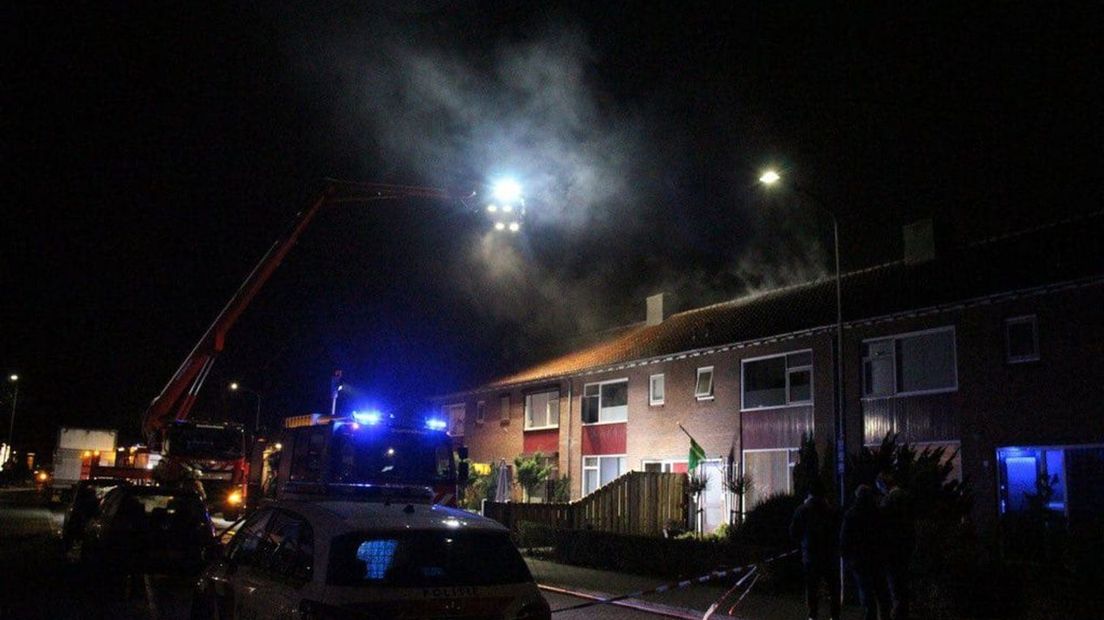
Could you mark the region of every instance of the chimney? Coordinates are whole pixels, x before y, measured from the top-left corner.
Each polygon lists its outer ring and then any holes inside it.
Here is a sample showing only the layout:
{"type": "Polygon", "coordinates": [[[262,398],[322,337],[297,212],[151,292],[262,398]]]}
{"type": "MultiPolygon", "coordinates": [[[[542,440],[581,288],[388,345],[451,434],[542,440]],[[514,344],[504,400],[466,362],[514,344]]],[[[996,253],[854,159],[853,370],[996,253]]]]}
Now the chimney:
{"type": "Polygon", "coordinates": [[[646,325],[649,326],[659,325],[670,315],[673,304],[670,296],[663,293],[659,293],[646,297],[646,325]]]}
{"type": "Polygon", "coordinates": [[[936,256],[933,223],[931,219],[924,219],[905,226],[901,229],[903,234],[904,260],[906,265],[915,265],[933,260],[936,256]]]}

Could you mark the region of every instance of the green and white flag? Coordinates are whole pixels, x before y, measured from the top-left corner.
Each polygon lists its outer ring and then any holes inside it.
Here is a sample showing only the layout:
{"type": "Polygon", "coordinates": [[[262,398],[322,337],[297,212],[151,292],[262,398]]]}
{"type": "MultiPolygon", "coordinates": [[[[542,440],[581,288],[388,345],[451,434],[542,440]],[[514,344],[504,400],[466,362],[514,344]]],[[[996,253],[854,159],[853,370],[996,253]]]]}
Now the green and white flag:
{"type": "Polygon", "coordinates": [[[689,452],[688,465],[691,472],[695,470],[701,461],[705,460],[706,456],[704,449],[690,436],[690,448],[689,452]]]}

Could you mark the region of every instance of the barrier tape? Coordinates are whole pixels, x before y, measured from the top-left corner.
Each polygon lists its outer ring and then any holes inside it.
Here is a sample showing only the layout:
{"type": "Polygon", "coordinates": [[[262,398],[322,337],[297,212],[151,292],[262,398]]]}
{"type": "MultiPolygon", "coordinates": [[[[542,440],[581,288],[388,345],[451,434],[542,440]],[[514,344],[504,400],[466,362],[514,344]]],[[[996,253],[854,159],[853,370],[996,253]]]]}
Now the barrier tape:
{"type": "Polygon", "coordinates": [[[758,562],[722,571],[713,571],[695,578],[674,582],[669,582],[653,588],[593,601],[588,601],[554,610],[550,613],[557,613],[585,608],[598,605],[607,604],[630,598],[635,598],[652,594],[681,589],[736,575],[748,570],[748,575],[759,566],[767,564],[797,553],[797,550],[792,550],[765,559],[758,562]]]}
{"type": "MultiPolygon", "coordinates": [[[[755,575],[757,580],[758,568],[756,565],[742,577],[716,601],[709,607],[701,620],[710,620],[720,603],[726,599],[735,591],[743,585],[747,579],[755,575]]],[[[730,609],[729,615],[732,615],[730,609]]]]}

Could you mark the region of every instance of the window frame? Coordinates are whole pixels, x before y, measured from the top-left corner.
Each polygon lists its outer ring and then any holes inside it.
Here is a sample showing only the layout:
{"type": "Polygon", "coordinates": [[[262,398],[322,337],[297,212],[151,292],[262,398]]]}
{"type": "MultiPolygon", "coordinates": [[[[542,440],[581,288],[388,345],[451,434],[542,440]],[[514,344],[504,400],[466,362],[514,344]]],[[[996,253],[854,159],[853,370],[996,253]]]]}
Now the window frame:
{"type": "Polygon", "coordinates": [[[649,406],[660,406],[665,404],[665,373],[657,373],[649,376],[649,406]],[[663,394],[658,398],[655,397],[655,385],[658,378],[662,386],[663,394]]]}
{"type": "Polygon", "coordinates": [[[864,347],[871,343],[889,340],[893,342],[892,358],[893,362],[893,392],[886,394],[867,394],[866,375],[867,358],[864,354],[861,358],[861,391],[863,400],[949,393],[958,391],[959,385],[958,379],[957,348],[957,331],[954,325],[938,327],[863,339],[860,345],[864,347]],[[921,390],[899,391],[899,364],[898,341],[912,337],[949,332],[952,337],[952,347],[951,356],[954,380],[952,385],[948,387],[921,390]]]}
{"type": "MultiPolygon", "coordinates": [[[[590,422],[582,421],[581,424],[585,426],[593,426],[609,424],[625,424],[629,421],[628,408],[628,377],[596,382],[585,383],[582,390],[581,398],[585,400],[588,396],[586,394],[586,388],[590,386],[598,386],[598,420],[594,422],[590,422]],[[601,419],[602,405],[602,386],[617,383],[626,383],[626,414],[624,420],[608,420],[604,421],[601,419]]],[[[584,411],[585,405],[581,402],[580,411],[580,416],[582,416],[584,411]]]]}
{"type": "Polygon", "coordinates": [[[500,408],[499,419],[500,423],[509,424],[511,414],[510,410],[512,405],[512,399],[511,394],[507,393],[499,396],[499,410],[500,408]]]}
{"type": "Polygon", "coordinates": [[[479,425],[483,425],[485,423],[486,411],[486,401],[482,400],[478,400],[476,404],[475,424],[479,425]]]}
{"type": "Polygon", "coordinates": [[[661,469],[661,473],[673,473],[673,466],[676,464],[688,464],[688,459],[682,458],[645,458],[641,460],[641,471],[646,471],[646,465],[660,465],[661,469]]]}
{"type": "Polygon", "coordinates": [[[535,431],[557,429],[559,428],[559,408],[560,392],[559,388],[551,388],[553,389],[540,390],[524,394],[523,423],[523,431],[535,431]],[[545,419],[545,424],[530,426],[529,422],[530,418],[530,400],[532,396],[543,394],[552,394],[556,394],[555,398],[557,409],[556,415],[557,422],[554,424],[548,424],[548,419],[550,416],[550,412],[546,410],[545,419]]]}
{"type": "Polygon", "coordinates": [[[444,408],[447,421],[447,433],[452,437],[462,437],[465,435],[466,417],[466,402],[448,403],[444,408]],[[461,414],[455,417],[453,412],[458,410],[461,414]],[[452,431],[458,426],[460,433],[455,433],[452,431]]]}
{"type": "Polygon", "coordinates": [[[601,484],[601,459],[624,459],[624,467],[620,469],[617,477],[621,477],[630,471],[627,456],[627,454],[583,454],[580,459],[582,476],[580,490],[583,497],[593,493],[607,486],[610,483],[601,484]],[[586,474],[588,470],[596,470],[598,473],[598,481],[599,485],[588,493],[586,490],[586,474]],[[585,460],[589,458],[599,459],[596,466],[587,466],[585,460]]]}
{"type": "Polygon", "coordinates": [[[748,358],[741,360],[740,389],[740,411],[756,411],[780,409],[796,407],[810,407],[815,405],[815,393],[814,354],[812,348],[807,348],[748,358]],[[808,365],[795,366],[791,368],[786,359],[784,394],[787,402],[781,405],[771,405],[755,407],[747,407],[746,402],[747,383],[746,376],[746,364],[771,359],[780,358],[788,358],[789,355],[808,353],[811,361],[808,365]],[[790,401],[790,376],[792,371],[800,371],[808,369],[810,378],[809,385],[810,398],[806,401],[790,401]]]}
{"type": "Polygon", "coordinates": [[[1004,319],[1005,353],[1005,360],[1007,364],[1019,364],[1040,361],[1038,322],[1036,314],[1009,317],[1004,319]],[[1032,329],[1033,347],[1033,353],[1029,355],[1012,356],[1010,327],[1019,324],[1030,324],[1032,329]]]}
{"type": "Polygon", "coordinates": [[[695,389],[694,396],[697,401],[707,401],[715,399],[715,367],[711,365],[697,368],[695,384],[695,389]],[[698,388],[702,374],[706,372],[709,372],[709,386],[708,393],[699,393],[698,388]]]}

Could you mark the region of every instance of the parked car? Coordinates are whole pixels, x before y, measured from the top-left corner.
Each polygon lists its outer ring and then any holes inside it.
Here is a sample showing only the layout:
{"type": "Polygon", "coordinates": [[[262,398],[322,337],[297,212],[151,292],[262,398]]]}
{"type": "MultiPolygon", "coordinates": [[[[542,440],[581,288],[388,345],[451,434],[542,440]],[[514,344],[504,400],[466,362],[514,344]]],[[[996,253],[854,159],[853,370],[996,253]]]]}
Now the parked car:
{"type": "Polygon", "coordinates": [[[197,582],[192,605],[192,619],[271,618],[450,618],[465,617],[550,620],[550,611],[506,528],[486,518],[440,505],[345,501],[281,501],[264,505],[243,524],[221,556],[206,568],[197,582]]]}
{"type": "Polygon", "coordinates": [[[195,573],[201,568],[211,549],[216,546],[215,531],[206,507],[198,494],[189,489],[174,489],[158,487],[120,486],[108,492],[101,503],[97,514],[89,523],[82,538],[81,559],[84,564],[120,572],[141,573],[195,573]]]}
{"type": "Polygon", "coordinates": [[[96,515],[101,501],[108,492],[117,487],[130,485],[127,480],[118,478],[94,478],[80,481],[75,485],[74,491],[66,508],[60,533],[63,545],[66,551],[72,548],[75,542],[81,539],[85,528],[90,519],[96,515]]]}

